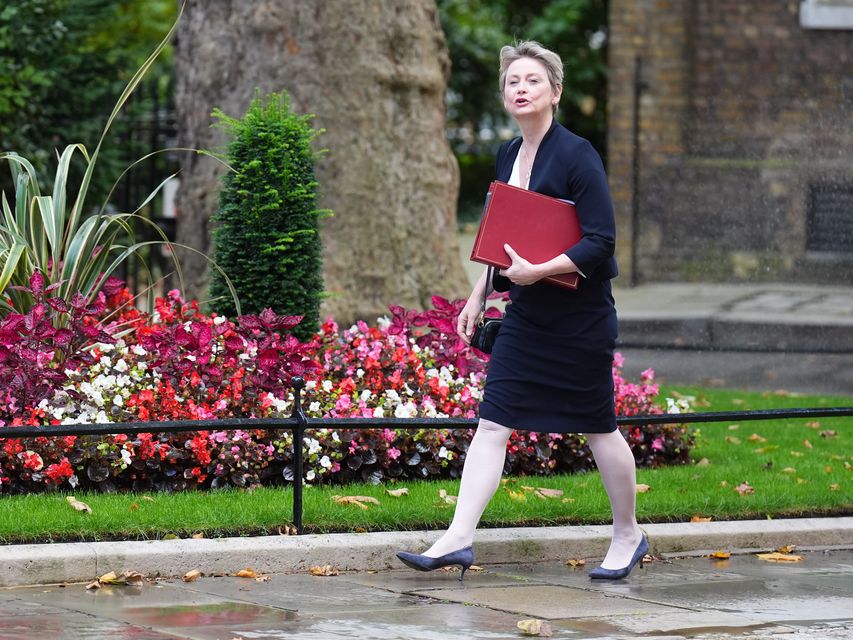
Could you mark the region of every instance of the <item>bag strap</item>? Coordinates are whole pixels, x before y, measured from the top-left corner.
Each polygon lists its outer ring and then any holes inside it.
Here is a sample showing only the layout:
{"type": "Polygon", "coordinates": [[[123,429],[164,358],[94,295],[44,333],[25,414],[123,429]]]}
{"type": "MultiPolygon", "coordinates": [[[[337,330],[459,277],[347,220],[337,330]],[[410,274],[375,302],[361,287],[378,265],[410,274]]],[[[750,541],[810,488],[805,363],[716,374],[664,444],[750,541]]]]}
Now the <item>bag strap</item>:
{"type": "Polygon", "coordinates": [[[489,265],[487,272],[487,278],[482,299],[481,306],[480,317],[483,318],[485,313],[488,295],[490,294],[490,289],[492,285],[493,272],[494,270],[493,266],[489,265]]]}

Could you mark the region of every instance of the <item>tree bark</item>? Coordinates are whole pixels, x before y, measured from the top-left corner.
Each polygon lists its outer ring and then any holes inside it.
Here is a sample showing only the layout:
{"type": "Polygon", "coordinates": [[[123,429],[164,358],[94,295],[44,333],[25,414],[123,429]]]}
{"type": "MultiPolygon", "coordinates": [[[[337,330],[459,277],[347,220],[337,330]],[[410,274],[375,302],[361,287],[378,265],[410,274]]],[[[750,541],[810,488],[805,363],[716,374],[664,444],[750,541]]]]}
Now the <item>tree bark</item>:
{"type": "MultiPolygon", "coordinates": [[[[387,312],[387,304],[424,308],[433,294],[455,297],[468,294],[470,289],[460,261],[455,224],[458,168],[444,134],[445,119],[444,96],[449,69],[449,59],[434,0],[284,0],[257,2],[188,0],[176,44],[179,145],[212,150],[223,147],[223,134],[210,126],[213,106],[240,117],[256,92],[289,91],[296,111],[316,114],[315,127],[326,130],[316,141],[326,150],[317,168],[322,206],[335,214],[322,223],[325,286],[329,294],[322,310],[344,324],[357,319],[371,320],[387,312]]],[[[216,211],[222,165],[202,156],[189,155],[184,162],[179,200],[178,240],[210,256],[209,216],[216,211]]],[[[207,263],[202,257],[181,253],[188,295],[205,297],[207,263]]]]}

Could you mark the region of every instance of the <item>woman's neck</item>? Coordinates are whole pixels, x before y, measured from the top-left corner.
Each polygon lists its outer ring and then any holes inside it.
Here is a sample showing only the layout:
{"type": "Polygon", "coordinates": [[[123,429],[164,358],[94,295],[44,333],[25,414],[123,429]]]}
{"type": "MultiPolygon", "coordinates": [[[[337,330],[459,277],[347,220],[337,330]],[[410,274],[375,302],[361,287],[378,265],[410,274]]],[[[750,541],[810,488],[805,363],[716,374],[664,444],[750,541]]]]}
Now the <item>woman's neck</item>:
{"type": "Polygon", "coordinates": [[[522,135],[523,141],[529,148],[536,149],[550,128],[553,120],[553,115],[549,112],[547,116],[531,119],[517,120],[522,135]]]}

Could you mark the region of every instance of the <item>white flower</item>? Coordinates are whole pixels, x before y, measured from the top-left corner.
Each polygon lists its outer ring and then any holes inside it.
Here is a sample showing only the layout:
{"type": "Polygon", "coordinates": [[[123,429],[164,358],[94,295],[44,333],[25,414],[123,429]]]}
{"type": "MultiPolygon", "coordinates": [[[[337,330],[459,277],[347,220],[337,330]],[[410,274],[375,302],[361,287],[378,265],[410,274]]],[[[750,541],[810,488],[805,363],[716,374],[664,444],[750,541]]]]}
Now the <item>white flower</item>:
{"type": "Polygon", "coordinates": [[[421,347],[416,344],[414,344],[411,348],[412,351],[416,354],[422,353],[421,352],[421,347]]]}
{"type": "Polygon", "coordinates": [[[384,330],[388,328],[391,324],[391,320],[386,316],[381,317],[377,318],[377,325],[380,329],[384,330]]]}
{"type": "Polygon", "coordinates": [[[187,360],[191,360],[189,361],[194,362],[196,361],[196,356],[191,354],[189,354],[185,356],[187,360]]]}
{"type": "Polygon", "coordinates": [[[324,455],[319,461],[319,463],[322,467],[327,468],[331,468],[332,464],[330,458],[326,455],[324,455]]]}
{"type": "Polygon", "coordinates": [[[361,379],[365,375],[365,371],[363,369],[359,368],[356,370],[356,374],[357,378],[361,379]]]}
{"type": "Polygon", "coordinates": [[[126,449],[122,449],[121,454],[122,462],[126,465],[130,465],[132,461],[132,456],[130,452],[126,449]]]}
{"type": "Polygon", "coordinates": [[[316,401],[311,403],[310,404],[308,408],[310,413],[318,413],[320,410],[320,402],[316,401]]]}
{"type": "Polygon", "coordinates": [[[309,470],[306,475],[306,480],[311,481],[315,480],[316,475],[314,471],[315,470],[309,470]]]}
{"type": "Polygon", "coordinates": [[[101,351],[105,353],[113,351],[115,349],[114,345],[106,343],[99,343],[95,346],[101,351]]]}
{"type": "Polygon", "coordinates": [[[447,447],[442,446],[439,451],[438,453],[438,457],[441,458],[448,458],[448,452],[446,448],[447,447]]]}
{"type": "Polygon", "coordinates": [[[378,418],[383,418],[385,417],[385,413],[383,408],[384,407],[380,406],[375,408],[373,413],[373,417],[378,418]]]}
{"type": "Polygon", "coordinates": [[[368,389],[364,389],[366,390],[363,390],[360,396],[360,400],[365,401],[369,400],[373,397],[373,393],[368,389]]]}
{"type": "Polygon", "coordinates": [[[400,418],[407,418],[414,417],[417,413],[417,408],[413,402],[410,401],[404,404],[399,404],[395,409],[395,417],[400,418]]]}
{"type": "Polygon", "coordinates": [[[99,363],[103,367],[107,368],[111,367],[111,359],[107,356],[105,355],[100,358],[99,363]]]}
{"type": "Polygon", "coordinates": [[[119,407],[123,406],[124,402],[123,398],[120,394],[116,394],[113,399],[113,403],[114,405],[119,407]]]}
{"type": "Polygon", "coordinates": [[[310,390],[316,388],[316,381],[312,380],[306,382],[305,387],[306,390],[310,390]]]}
{"type": "Polygon", "coordinates": [[[129,367],[124,359],[119,359],[116,363],[115,367],[114,367],[117,372],[123,373],[127,371],[129,367]]]}
{"type": "Polygon", "coordinates": [[[323,391],[327,392],[331,392],[333,387],[333,383],[329,380],[323,380],[322,385],[322,387],[323,391]]]}
{"type": "Polygon", "coordinates": [[[147,354],[147,352],[142,346],[138,345],[134,345],[131,349],[132,352],[137,355],[142,356],[147,354]]]}
{"type": "Polygon", "coordinates": [[[336,443],[340,443],[340,437],[337,431],[333,431],[332,434],[332,440],[336,443]]]}
{"type": "Polygon", "coordinates": [[[104,411],[100,410],[95,417],[96,423],[101,424],[108,423],[112,422],[104,411]]]}
{"type": "Polygon", "coordinates": [[[308,446],[308,451],[309,455],[317,453],[321,450],[321,446],[318,440],[311,438],[304,438],[308,446]]]}
{"type": "Polygon", "coordinates": [[[397,391],[393,389],[389,389],[385,391],[385,397],[393,403],[399,403],[401,399],[397,391]]]}
{"type": "Polygon", "coordinates": [[[213,320],[214,325],[220,325],[226,322],[226,318],[223,316],[218,316],[213,320]]]}

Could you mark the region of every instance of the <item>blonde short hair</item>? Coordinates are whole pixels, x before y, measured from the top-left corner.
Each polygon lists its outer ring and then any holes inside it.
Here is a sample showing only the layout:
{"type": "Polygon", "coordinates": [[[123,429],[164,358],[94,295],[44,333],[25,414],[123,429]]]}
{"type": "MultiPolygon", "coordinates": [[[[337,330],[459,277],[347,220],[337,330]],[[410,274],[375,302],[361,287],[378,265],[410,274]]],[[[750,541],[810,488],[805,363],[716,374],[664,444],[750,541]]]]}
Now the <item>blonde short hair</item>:
{"type": "Polygon", "coordinates": [[[552,88],[562,87],[564,73],[562,61],[558,54],[546,48],[536,41],[524,41],[502,47],[500,51],[500,63],[499,86],[501,93],[504,93],[507,71],[511,64],[521,58],[530,58],[538,61],[545,67],[548,80],[552,88]]]}

